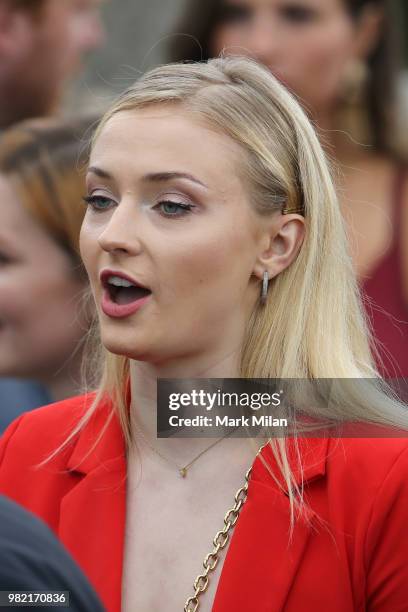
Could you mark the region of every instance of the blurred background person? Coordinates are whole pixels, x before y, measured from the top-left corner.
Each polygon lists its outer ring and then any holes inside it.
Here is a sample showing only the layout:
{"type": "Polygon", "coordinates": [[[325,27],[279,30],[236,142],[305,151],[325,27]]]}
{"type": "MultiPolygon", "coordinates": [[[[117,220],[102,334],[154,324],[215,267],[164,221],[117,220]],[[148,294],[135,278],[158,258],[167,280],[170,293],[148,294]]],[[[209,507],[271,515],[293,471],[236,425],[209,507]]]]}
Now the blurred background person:
{"type": "Polygon", "coordinates": [[[323,143],[339,169],[337,183],[342,207],[349,231],[352,254],[375,337],[378,365],[384,376],[408,376],[408,211],[408,183],[407,158],[403,148],[407,148],[408,138],[406,131],[402,149],[396,121],[396,81],[400,65],[400,57],[392,10],[395,4],[386,0],[224,0],[189,0],[186,12],[176,30],[180,35],[171,38],[171,60],[203,60],[221,53],[251,56],[265,64],[280,81],[296,94],[318,127],[323,143]]]}
{"type": "Polygon", "coordinates": [[[102,45],[105,36],[99,13],[100,0],[1,0],[0,7],[0,130],[26,118],[46,116],[55,112],[59,105],[66,81],[80,70],[83,56],[102,45]]]}
{"type": "Polygon", "coordinates": [[[0,380],[0,429],[4,428],[16,414],[28,409],[77,394],[81,387],[81,365],[83,342],[89,327],[91,314],[84,297],[88,285],[79,256],[78,241],[80,228],[85,211],[82,201],[85,191],[84,176],[82,170],[87,158],[85,134],[92,127],[93,119],[87,118],[69,121],[46,119],[24,122],[4,132],[0,141],[0,376],[34,380],[41,383],[41,387],[16,387],[13,381],[0,380]]]}

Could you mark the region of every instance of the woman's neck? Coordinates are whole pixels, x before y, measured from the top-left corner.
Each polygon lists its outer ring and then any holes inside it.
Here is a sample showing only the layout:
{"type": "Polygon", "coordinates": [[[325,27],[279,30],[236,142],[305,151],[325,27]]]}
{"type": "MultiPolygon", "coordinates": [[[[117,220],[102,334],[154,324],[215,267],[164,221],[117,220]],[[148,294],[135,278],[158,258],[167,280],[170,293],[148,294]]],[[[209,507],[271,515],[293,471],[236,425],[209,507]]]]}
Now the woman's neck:
{"type": "Polygon", "coordinates": [[[187,360],[178,360],[159,365],[155,365],[144,362],[130,361],[131,398],[131,421],[135,440],[142,431],[143,439],[171,460],[181,465],[185,465],[196,455],[209,446],[215,440],[208,438],[157,438],[157,380],[163,378],[187,379],[208,378],[239,378],[239,352],[234,350],[211,361],[202,357],[195,359],[190,356],[187,360]]]}

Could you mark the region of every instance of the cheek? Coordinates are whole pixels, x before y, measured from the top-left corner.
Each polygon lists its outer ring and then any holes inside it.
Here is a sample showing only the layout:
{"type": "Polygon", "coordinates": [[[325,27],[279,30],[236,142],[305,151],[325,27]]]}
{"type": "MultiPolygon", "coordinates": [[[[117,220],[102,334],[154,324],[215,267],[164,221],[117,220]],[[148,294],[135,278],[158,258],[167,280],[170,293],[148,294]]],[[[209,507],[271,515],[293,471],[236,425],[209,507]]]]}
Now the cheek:
{"type": "Polygon", "coordinates": [[[319,32],[319,35],[311,36],[304,40],[300,40],[287,49],[286,60],[282,67],[284,74],[287,78],[288,84],[296,93],[308,103],[319,108],[323,105],[332,102],[337,96],[342,84],[345,68],[352,54],[351,48],[352,44],[350,32],[343,29],[339,31],[331,31],[319,32]]]}
{"type": "Polygon", "coordinates": [[[79,243],[80,254],[91,283],[96,280],[97,270],[98,251],[99,253],[97,238],[99,234],[95,229],[93,230],[89,227],[85,220],[81,229],[79,243]]]}
{"type": "Polygon", "coordinates": [[[195,239],[191,236],[186,244],[171,249],[172,257],[163,258],[167,263],[160,275],[164,280],[163,285],[166,289],[166,295],[173,297],[183,296],[181,303],[193,309],[199,304],[205,302],[219,306],[221,301],[225,303],[235,302],[248,282],[245,273],[246,268],[250,269],[251,257],[249,246],[247,253],[243,245],[249,245],[248,235],[240,229],[243,225],[221,222],[210,230],[205,232],[201,231],[195,239]]]}
{"type": "MultiPolygon", "coordinates": [[[[315,68],[313,72],[322,76],[331,77],[340,73],[342,68],[350,56],[351,42],[348,37],[342,36],[340,32],[337,36],[324,35],[318,40],[313,40],[308,47],[308,53],[303,55],[305,64],[311,69],[315,68]]],[[[301,55],[299,50],[299,59],[301,55]]]]}
{"type": "Polygon", "coordinates": [[[29,262],[26,263],[20,262],[8,266],[0,273],[0,319],[4,319],[11,323],[19,322],[20,323],[29,321],[35,312],[40,312],[43,301],[43,276],[38,272],[42,269],[47,270],[44,266],[44,261],[41,266],[36,266],[29,262]]]}
{"type": "Polygon", "coordinates": [[[34,269],[28,265],[16,268],[14,272],[10,271],[7,278],[1,283],[0,306],[0,319],[16,331],[30,335],[39,333],[39,340],[49,338],[61,325],[67,327],[74,318],[82,287],[68,276],[66,270],[48,270],[44,276],[38,273],[39,268],[34,269]]]}
{"type": "Polygon", "coordinates": [[[76,312],[76,305],[81,295],[83,288],[83,284],[73,278],[67,269],[63,268],[59,269],[57,267],[45,276],[38,279],[37,283],[32,285],[31,298],[31,303],[37,310],[41,310],[42,314],[42,319],[46,322],[48,316],[53,318],[54,321],[63,321],[66,316],[76,312]]]}
{"type": "MultiPolygon", "coordinates": [[[[0,321],[11,323],[22,318],[27,310],[31,300],[32,290],[31,292],[30,282],[26,285],[22,285],[20,275],[14,272],[9,272],[3,275],[5,278],[0,279],[0,321]],[[22,291],[23,286],[26,288],[22,291]]],[[[26,280],[31,281],[28,277],[26,280]]]]}
{"type": "Polygon", "coordinates": [[[25,326],[21,329],[27,329],[33,347],[37,341],[43,344],[42,354],[55,355],[56,359],[70,352],[74,348],[75,344],[82,336],[85,330],[84,312],[80,309],[85,289],[85,285],[71,276],[66,269],[54,270],[55,273],[43,278],[32,290],[30,305],[25,308],[26,320],[25,326]]]}
{"type": "MultiPolygon", "coordinates": [[[[216,57],[222,52],[224,48],[231,49],[231,53],[233,53],[233,47],[247,47],[248,38],[245,34],[244,30],[238,27],[219,26],[215,28],[214,32],[209,41],[209,49],[210,55],[216,57]]],[[[237,54],[245,54],[243,49],[237,54]]]]}
{"type": "Polygon", "coordinates": [[[69,73],[71,68],[73,49],[72,37],[70,34],[70,28],[68,22],[64,21],[59,17],[49,30],[48,36],[44,42],[43,55],[43,62],[46,57],[47,67],[55,80],[63,81],[69,73]]]}

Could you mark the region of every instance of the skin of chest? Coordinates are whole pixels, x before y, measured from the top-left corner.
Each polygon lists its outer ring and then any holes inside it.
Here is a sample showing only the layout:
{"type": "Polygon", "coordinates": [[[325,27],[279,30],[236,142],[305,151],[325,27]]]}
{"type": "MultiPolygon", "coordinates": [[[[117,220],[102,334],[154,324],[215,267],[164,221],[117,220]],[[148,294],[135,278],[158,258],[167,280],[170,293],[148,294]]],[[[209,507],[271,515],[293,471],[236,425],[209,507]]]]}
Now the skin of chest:
{"type": "MultiPolygon", "coordinates": [[[[188,598],[194,594],[193,582],[204,570],[202,563],[205,557],[213,548],[213,539],[218,531],[223,528],[223,520],[227,511],[234,506],[234,494],[245,483],[245,472],[251,464],[250,450],[247,457],[245,452],[230,470],[220,470],[212,461],[204,465],[191,467],[186,477],[182,479],[176,469],[155,457],[130,455],[128,465],[124,566],[122,584],[122,611],[162,609],[164,601],[168,611],[180,612],[188,598]]],[[[206,612],[211,610],[223,565],[228,549],[229,542],[221,552],[217,566],[210,574],[209,586],[200,599],[200,611],[206,612]]]]}

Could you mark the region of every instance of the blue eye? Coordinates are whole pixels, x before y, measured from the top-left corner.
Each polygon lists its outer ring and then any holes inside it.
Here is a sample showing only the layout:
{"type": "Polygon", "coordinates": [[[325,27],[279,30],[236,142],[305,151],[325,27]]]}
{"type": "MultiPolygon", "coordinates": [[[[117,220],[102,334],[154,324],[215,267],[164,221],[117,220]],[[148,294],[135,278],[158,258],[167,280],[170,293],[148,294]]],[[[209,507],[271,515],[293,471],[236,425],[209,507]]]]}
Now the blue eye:
{"type": "MultiPolygon", "coordinates": [[[[161,215],[167,217],[180,217],[185,216],[194,206],[170,201],[162,201],[154,207],[159,209],[161,215]]],[[[93,210],[96,212],[103,212],[110,209],[115,203],[113,200],[105,196],[99,195],[92,196],[83,197],[84,202],[93,210]]]]}
{"type": "Polygon", "coordinates": [[[111,199],[105,196],[99,195],[95,195],[93,196],[88,196],[83,198],[84,202],[90,207],[94,210],[98,212],[104,211],[110,208],[113,203],[111,199]]]}
{"type": "Polygon", "coordinates": [[[160,209],[163,216],[170,217],[178,217],[185,216],[188,212],[192,210],[193,206],[170,201],[161,201],[156,207],[160,209]]]}

